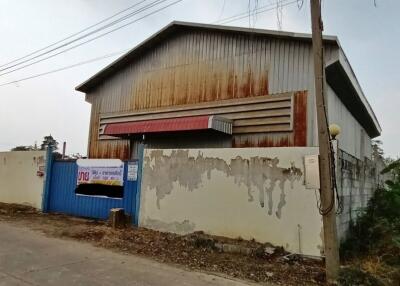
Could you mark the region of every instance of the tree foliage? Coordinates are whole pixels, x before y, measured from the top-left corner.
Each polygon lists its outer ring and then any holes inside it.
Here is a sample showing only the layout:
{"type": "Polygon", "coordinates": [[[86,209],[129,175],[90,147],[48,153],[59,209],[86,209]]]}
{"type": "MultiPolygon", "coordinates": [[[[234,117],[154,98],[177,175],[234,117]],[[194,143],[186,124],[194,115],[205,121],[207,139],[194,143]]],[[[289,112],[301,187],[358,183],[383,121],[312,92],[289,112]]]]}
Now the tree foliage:
{"type": "Polygon", "coordinates": [[[53,138],[51,134],[47,136],[44,136],[44,137],[39,149],[36,143],[33,145],[20,145],[15,147],[10,150],[12,151],[30,151],[45,150],[49,147],[50,147],[54,150],[56,150],[58,149],[58,145],[59,143],[53,138]]]}
{"type": "Polygon", "coordinates": [[[41,145],[40,150],[45,150],[49,148],[50,146],[53,150],[57,150],[58,149],[58,145],[59,143],[53,138],[51,134],[49,135],[44,137],[43,141],[41,145]]]}
{"type": "Polygon", "coordinates": [[[33,146],[27,146],[19,145],[21,146],[17,146],[11,149],[11,151],[31,151],[35,150],[33,146]]]}
{"type": "Polygon", "coordinates": [[[386,183],[390,188],[400,188],[400,159],[397,159],[388,164],[381,172],[381,174],[389,174],[393,177],[392,178],[391,180],[387,180],[386,183]]]}
{"type": "MultiPolygon", "coordinates": [[[[387,189],[378,189],[368,204],[367,208],[361,213],[355,223],[351,223],[347,237],[342,243],[340,249],[342,258],[346,260],[362,259],[372,257],[376,258],[380,265],[381,271],[380,275],[383,280],[390,281],[384,285],[399,285],[391,283],[394,281],[399,281],[400,273],[400,160],[396,160],[385,168],[381,173],[385,174],[390,172],[394,175],[392,180],[387,181],[387,189]]],[[[342,273],[342,279],[352,282],[350,284],[342,283],[342,285],[378,285],[373,282],[369,284],[363,280],[363,283],[356,284],[354,279],[350,279],[346,273],[342,273]]],[[[363,279],[367,277],[371,278],[371,273],[363,273],[364,277],[358,273],[354,269],[350,269],[349,273],[363,279]]]]}
{"type": "Polygon", "coordinates": [[[379,158],[382,159],[384,158],[384,153],[382,145],[384,145],[383,144],[381,140],[372,140],[372,153],[373,157],[375,160],[379,158]]]}

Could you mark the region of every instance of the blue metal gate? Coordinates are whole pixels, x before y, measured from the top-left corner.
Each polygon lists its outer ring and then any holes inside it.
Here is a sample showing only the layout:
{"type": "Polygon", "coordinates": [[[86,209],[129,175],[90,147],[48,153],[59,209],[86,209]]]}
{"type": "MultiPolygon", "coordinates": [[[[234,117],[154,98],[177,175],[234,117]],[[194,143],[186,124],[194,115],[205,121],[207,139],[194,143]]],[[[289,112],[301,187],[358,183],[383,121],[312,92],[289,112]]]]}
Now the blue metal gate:
{"type": "Polygon", "coordinates": [[[62,213],[76,216],[103,219],[108,219],[110,208],[123,208],[127,214],[131,215],[135,224],[137,223],[139,193],[138,186],[140,183],[140,165],[139,168],[138,177],[136,181],[127,181],[127,170],[129,162],[140,162],[134,161],[124,162],[124,185],[123,198],[114,198],[90,196],[76,195],[75,190],[77,186],[77,177],[78,167],[75,161],[54,161],[51,166],[50,179],[46,196],[46,204],[45,211],[62,213]]]}

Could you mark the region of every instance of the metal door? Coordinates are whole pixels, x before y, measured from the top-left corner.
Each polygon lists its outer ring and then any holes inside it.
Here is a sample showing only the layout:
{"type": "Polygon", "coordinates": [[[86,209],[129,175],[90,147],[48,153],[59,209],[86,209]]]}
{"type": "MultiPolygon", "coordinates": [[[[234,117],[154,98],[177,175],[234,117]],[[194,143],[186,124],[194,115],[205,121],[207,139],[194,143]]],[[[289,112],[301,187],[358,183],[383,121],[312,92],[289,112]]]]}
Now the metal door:
{"type": "Polygon", "coordinates": [[[75,195],[75,189],[77,185],[77,175],[78,167],[75,161],[54,161],[51,167],[51,171],[49,187],[47,198],[48,202],[47,211],[61,213],[82,217],[87,217],[101,219],[108,219],[110,208],[124,208],[125,212],[132,216],[132,222],[137,222],[137,217],[138,181],[140,185],[140,172],[138,172],[138,177],[136,181],[127,181],[127,173],[128,163],[134,163],[139,164],[138,159],[124,163],[124,191],[123,198],[115,198],[75,195]]]}

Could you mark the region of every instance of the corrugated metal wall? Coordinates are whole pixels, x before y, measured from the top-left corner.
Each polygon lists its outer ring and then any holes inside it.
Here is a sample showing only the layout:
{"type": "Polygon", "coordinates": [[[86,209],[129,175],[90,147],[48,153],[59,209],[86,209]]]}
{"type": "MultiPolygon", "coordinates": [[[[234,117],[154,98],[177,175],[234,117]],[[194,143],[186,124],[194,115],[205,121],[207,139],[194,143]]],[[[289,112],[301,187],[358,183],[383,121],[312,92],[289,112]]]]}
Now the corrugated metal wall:
{"type": "Polygon", "coordinates": [[[55,161],[52,166],[49,196],[49,211],[62,213],[76,216],[87,217],[102,219],[108,219],[110,208],[124,208],[125,212],[133,217],[136,215],[136,207],[137,181],[127,181],[127,163],[125,163],[124,170],[124,194],[122,199],[116,198],[109,198],[92,196],[76,195],[75,191],[77,184],[77,179],[78,167],[75,161],[55,161]]]}
{"type": "Polygon", "coordinates": [[[364,160],[364,156],[371,160],[372,152],[371,139],[360,124],[354,118],[348,109],[344,105],[332,89],[328,85],[327,92],[328,117],[329,123],[333,123],[338,124],[341,128],[341,132],[338,137],[339,147],[346,152],[357,158],[357,159],[364,160]]]}
{"type": "MultiPolygon", "coordinates": [[[[233,128],[231,142],[228,146],[226,146],[226,138],[206,135],[197,136],[196,144],[183,144],[188,147],[195,147],[199,148],[204,147],[220,146],[232,147],[258,147],[287,146],[306,146],[307,116],[306,117],[307,92],[295,92],[269,96],[271,95],[225,100],[218,100],[211,103],[206,102],[194,104],[188,104],[170,107],[162,107],[154,109],[146,109],[134,112],[101,116],[100,121],[100,134],[102,134],[105,127],[109,123],[173,118],[191,116],[218,115],[233,121],[233,128]]],[[[171,141],[170,148],[177,147],[176,136],[169,136],[169,140],[171,141]]],[[[157,140],[153,140],[152,144],[157,148],[164,148],[167,139],[158,146],[155,145],[157,140]]],[[[100,135],[101,140],[110,136],[104,135],[100,135]]],[[[149,144],[148,139],[145,144],[149,144]]]]}
{"type": "MultiPolygon", "coordinates": [[[[307,97],[302,103],[308,108],[304,115],[306,122],[303,127],[305,146],[317,146],[317,137],[314,92],[312,49],[310,41],[269,38],[263,36],[192,30],[185,33],[180,32],[160,43],[128,66],[108,79],[87,95],[87,100],[92,104],[91,123],[88,155],[93,158],[100,157],[128,159],[129,155],[129,140],[98,140],[98,131],[100,115],[118,112],[129,112],[146,109],[229,99],[278,94],[286,92],[307,91],[307,97]]],[[[287,133],[274,132],[262,134],[245,134],[234,139],[233,146],[290,146],[287,133]]],[[[336,46],[327,45],[325,53],[327,63],[338,56],[338,50],[336,46]]]]}

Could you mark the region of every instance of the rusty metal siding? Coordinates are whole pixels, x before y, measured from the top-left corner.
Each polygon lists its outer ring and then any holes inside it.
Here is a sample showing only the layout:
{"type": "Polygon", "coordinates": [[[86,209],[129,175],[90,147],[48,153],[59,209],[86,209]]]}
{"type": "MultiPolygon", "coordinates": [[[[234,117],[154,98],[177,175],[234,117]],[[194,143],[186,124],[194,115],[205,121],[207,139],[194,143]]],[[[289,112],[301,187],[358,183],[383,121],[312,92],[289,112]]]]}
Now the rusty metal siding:
{"type": "Polygon", "coordinates": [[[100,117],[100,113],[99,110],[101,110],[102,102],[103,97],[91,94],[87,96],[87,100],[92,103],[90,123],[88,154],[89,158],[113,158],[128,159],[130,151],[129,146],[129,140],[104,140],[100,142],[98,139],[98,128],[97,128],[100,117]]]}
{"type": "MultiPolygon", "coordinates": [[[[98,141],[98,127],[100,114],[135,111],[146,109],[214,101],[228,99],[252,97],[287,92],[306,90],[308,95],[307,100],[306,122],[307,130],[305,144],[309,146],[316,145],[314,101],[314,91],[311,44],[307,42],[268,38],[264,36],[199,31],[178,33],[162,42],[106,80],[87,95],[87,99],[92,105],[91,129],[89,145],[89,157],[114,157],[125,159],[129,157],[129,140],[116,140],[98,141]]],[[[241,136],[233,141],[241,146],[250,140],[251,146],[292,146],[294,141],[286,135],[276,132],[260,136],[241,136]]]]}
{"type": "Polygon", "coordinates": [[[291,130],[292,116],[292,109],[293,99],[297,93],[286,93],[286,94],[237,99],[213,101],[212,103],[205,102],[196,104],[190,104],[168,107],[164,107],[148,109],[133,112],[123,113],[114,113],[101,115],[100,120],[100,129],[103,129],[104,124],[151,120],[158,119],[168,119],[182,117],[213,115],[219,115],[230,120],[234,120],[233,126],[235,127],[283,124],[288,125],[280,131],[286,131],[291,130]]]}
{"type": "MultiPolygon", "coordinates": [[[[237,147],[254,146],[306,146],[307,120],[306,110],[307,100],[307,91],[290,93],[278,95],[272,95],[226,100],[221,100],[210,103],[204,102],[204,103],[147,109],[134,112],[105,114],[100,117],[99,127],[101,140],[109,138],[109,136],[105,134],[104,130],[108,124],[122,124],[128,122],[142,122],[157,119],[175,119],[180,117],[217,115],[232,121],[233,125],[233,143],[231,146],[237,147]]],[[[160,144],[157,148],[162,148],[165,144],[160,144]]],[[[207,147],[207,144],[198,146],[207,147]]],[[[156,144],[155,139],[152,144],[156,144]]]]}

